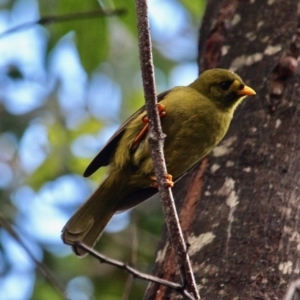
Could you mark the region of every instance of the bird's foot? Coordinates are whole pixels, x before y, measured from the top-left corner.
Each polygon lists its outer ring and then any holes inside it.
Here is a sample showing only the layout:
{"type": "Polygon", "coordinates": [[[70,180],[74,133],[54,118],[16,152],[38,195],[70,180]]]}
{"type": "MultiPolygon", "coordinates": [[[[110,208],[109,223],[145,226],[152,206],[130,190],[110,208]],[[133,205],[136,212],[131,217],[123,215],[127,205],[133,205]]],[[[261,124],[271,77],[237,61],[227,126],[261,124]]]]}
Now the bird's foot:
{"type": "MultiPolygon", "coordinates": [[[[147,115],[142,118],[142,123],[144,123],[145,124],[143,128],[140,132],[135,138],[132,143],[131,148],[135,148],[141,141],[147,133],[148,132],[149,124],[149,120],[147,115]]],[[[162,117],[166,115],[165,106],[162,104],[158,103],[157,106],[158,112],[160,117],[162,117]]]]}
{"type": "MultiPolygon", "coordinates": [[[[167,187],[171,188],[175,185],[174,184],[173,180],[172,175],[169,174],[165,174],[165,179],[166,179],[164,183],[167,187]]],[[[152,182],[151,186],[155,188],[158,188],[158,185],[157,181],[156,176],[152,176],[150,177],[153,182],[152,182]]]]}
{"type": "Polygon", "coordinates": [[[166,115],[165,106],[165,105],[158,103],[157,106],[158,112],[160,117],[162,117],[166,115]]]}

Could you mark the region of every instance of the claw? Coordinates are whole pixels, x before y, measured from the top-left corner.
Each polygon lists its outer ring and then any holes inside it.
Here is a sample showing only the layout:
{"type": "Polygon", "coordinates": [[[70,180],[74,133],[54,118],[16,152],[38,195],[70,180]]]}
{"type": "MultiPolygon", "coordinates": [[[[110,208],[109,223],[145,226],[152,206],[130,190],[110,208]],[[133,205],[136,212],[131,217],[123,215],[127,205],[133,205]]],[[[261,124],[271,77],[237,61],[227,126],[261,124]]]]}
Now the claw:
{"type": "MultiPolygon", "coordinates": [[[[167,187],[172,188],[174,185],[174,183],[172,179],[172,175],[168,174],[165,174],[166,181],[164,183],[167,187]]],[[[155,188],[158,188],[158,184],[157,181],[156,176],[152,176],[150,177],[152,181],[153,181],[151,186],[155,188]]]]}
{"type": "Polygon", "coordinates": [[[148,124],[149,120],[147,116],[147,115],[142,118],[142,123],[147,124],[148,124]]]}
{"type": "Polygon", "coordinates": [[[157,106],[158,111],[160,116],[161,116],[161,113],[165,113],[165,105],[164,105],[160,103],[158,103],[157,106]]]}
{"type": "Polygon", "coordinates": [[[174,185],[173,179],[171,174],[166,174],[165,177],[166,177],[166,181],[165,183],[167,186],[168,187],[172,188],[174,185]]]}
{"type": "MultiPolygon", "coordinates": [[[[149,126],[149,120],[147,116],[147,115],[142,118],[142,123],[144,123],[145,124],[143,128],[135,138],[132,143],[131,146],[131,148],[135,148],[141,141],[146,134],[147,134],[149,126]]],[[[162,104],[158,103],[157,106],[158,112],[160,117],[162,117],[166,115],[165,106],[162,104]]]]}

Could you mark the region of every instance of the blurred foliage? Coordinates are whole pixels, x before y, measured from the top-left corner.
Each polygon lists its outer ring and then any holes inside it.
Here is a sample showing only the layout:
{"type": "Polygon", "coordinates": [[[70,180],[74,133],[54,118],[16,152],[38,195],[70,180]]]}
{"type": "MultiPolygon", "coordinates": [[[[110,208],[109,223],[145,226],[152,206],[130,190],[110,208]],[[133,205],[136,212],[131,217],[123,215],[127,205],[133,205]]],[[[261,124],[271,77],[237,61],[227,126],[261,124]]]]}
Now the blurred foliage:
{"type": "MultiPolygon", "coordinates": [[[[80,56],[82,65],[83,65],[87,72],[92,72],[101,61],[104,61],[108,51],[108,37],[105,17],[100,17],[96,19],[92,18],[87,21],[89,22],[82,22],[82,20],[75,20],[57,24],[54,23],[48,26],[51,33],[48,43],[48,50],[51,51],[58,41],[62,37],[70,32],[76,32],[75,38],[76,46],[80,56]]],[[[101,9],[98,2],[94,0],[88,0],[84,1],[76,0],[51,1],[45,0],[40,0],[39,5],[41,16],[58,16],[81,12],[89,12],[101,9]]]]}
{"type": "MultiPolygon", "coordinates": [[[[75,210],[92,191],[104,175],[105,170],[100,170],[88,180],[80,177],[89,162],[121,122],[143,104],[143,94],[140,76],[136,22],[134,0],[85,0],[8,0],[0,2],[0,28],[2,32],[20,24],[37,20],[44,16],[58,16],[90,11],[123,8],[127,11],[124,15],[94,18],[87,16],[86,20],[76,20],[54,23],[44,26],[37,25],[0,38],[0,121],[0,203],[2,213],[32,250],[33,255],[47,266],[61,283],[69,299],[100,299],[113,300],[122,298],[128,274],[111,266],[101,264],[91,257],[79,259],[60,241],[60,229],[75,210]],[[1,50],[13,44],[14,48],[7,51],[3,56],[1,50]]],[[[169,88],[177,67],[195,64],[197,34],[206,1],[170,0],[160,1],[148,0],[154,12],[157,6],[172,10],[151,15],[151,26],[153,33],[153,49],[158,93],[169,88]],[[179,36],[184,43],[178,46],[179,36]]],[[[113,233],[105,232],[96,247],[98,251],[116,259],[130,263],[135,256],[135,266],[141,271],[150,272],[163,219],[158,199],[148,201],[111,224],[113,233]],[[137,245],[132,244],[136,237],[137,245]]],[[[30,259],[10,237],[4,229],[0,227],[0,299],[33,299],[62,299],[55,289],[38,271],[30,259]],[[23,282],[24,295],[16,297],[16,292],[8,288],[13,281],[23,282]]],[[[135,278],[128,299],[141,299],[147,284],[135,278]]]]}

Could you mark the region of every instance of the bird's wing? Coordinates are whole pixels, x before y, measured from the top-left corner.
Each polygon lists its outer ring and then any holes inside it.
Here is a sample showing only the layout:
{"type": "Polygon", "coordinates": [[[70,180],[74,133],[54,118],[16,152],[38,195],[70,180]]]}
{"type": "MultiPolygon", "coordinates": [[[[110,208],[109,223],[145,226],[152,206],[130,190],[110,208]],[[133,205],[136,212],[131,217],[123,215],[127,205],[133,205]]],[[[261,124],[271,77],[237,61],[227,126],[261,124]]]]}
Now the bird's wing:
{"type": "MultiPolygon", "coordinates": [[[[141,188],[135,189],[135,191],[130,194],[123,199],[123,200],[119,202],[116,208],[118,214],[126,210],[130,209],[134,207],[153,196],[158,193],[158,189],[154,187],[148,187],[146,188],[141,188]]],[[[174,180],[175,185],[178,181],[179,181],[186,175],[188,171],[182,175],[178,178],[174,180]]]]}
{"type": "MultiPolygon", "coordinates": [[[[153,196],[158,193],[158,189],[153,187],[146,187],[148,188],[143,188],[135,189],[135,191],[130,194],[120,202],[118,204],[116,208],[118,214],[126,210],[130,209],[134,207],[153,196]]],[[[178,177],[173,179],[175,184],[175,185],[197,165],[195,165],[191,167],[185,172],[178,177]]]]}
{"type": "MultiPolygon", "coordinates": [[[[145,111],[145,105],[144,105],[123,123],[112,136],[88,166],[85,171],[83,175],[84,177],[88,177],[101,167],[103,166],[107,166],[110,162],[111,158],[114,154],[117,146],[124,133],[125,129],[130,122],[139,115],[143,112],[145,111]]],[[[162,101],[165,97],[170,91],[171,90],[169,90],[162,93],[157,96],[157,100],[158,102],[162,101]]]]}

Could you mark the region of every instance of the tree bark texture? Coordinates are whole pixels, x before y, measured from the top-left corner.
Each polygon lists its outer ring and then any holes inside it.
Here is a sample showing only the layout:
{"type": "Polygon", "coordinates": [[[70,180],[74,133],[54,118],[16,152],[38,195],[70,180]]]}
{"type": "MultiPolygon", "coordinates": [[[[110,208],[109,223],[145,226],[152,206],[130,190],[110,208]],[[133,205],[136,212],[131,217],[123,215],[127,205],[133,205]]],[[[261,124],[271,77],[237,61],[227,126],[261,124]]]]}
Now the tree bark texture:
{"type": "MultiPolygon", "coordinates": [[[[182,228],[189,248],[189,252],[201,298],[207,300],[213,299],[237,300],[248,299],[273,300],[282,298],[290,282],[300,277],[300,86],[300,68],[298,68],[298,59],[300,51],[299,2],[294,0],[251,0],[245,1],[231,0],[223,1],[209,0],[200,32],[199,49],[199,70],[217,67],[228,68],[238,73],[248,85],[256,90],[258,96],[249,98],[238,108],[228,133],[222,143],[184,178],[174,189],[182,228]]],[[[178,271],[173,251],[164,228],[158,250],[153,274],[166,279],[179,282],[178,271]]],[[[149,284],[144,299],[183,299],[176,292],[156,284],[149,284]]],[[[300,299],[296,294],[293,300],[300,299]]]]}

